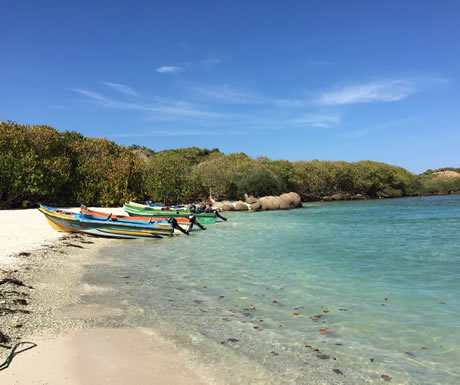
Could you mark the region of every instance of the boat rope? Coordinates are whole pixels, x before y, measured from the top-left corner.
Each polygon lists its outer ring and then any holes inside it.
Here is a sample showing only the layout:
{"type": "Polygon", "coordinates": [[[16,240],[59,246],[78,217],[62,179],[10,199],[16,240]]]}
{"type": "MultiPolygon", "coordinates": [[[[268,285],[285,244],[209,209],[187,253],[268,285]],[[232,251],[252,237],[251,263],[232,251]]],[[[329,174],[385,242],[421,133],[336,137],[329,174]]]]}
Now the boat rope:
{"type": "Polygon", "coordinates": [[[35,347],[38,345],[32,342],[20,342],[15,345],[10,353],[6,359],[1,365],[0,363],[0,371],[5,369],[8,368],[14,357],[18,354],[26,351],[35,347]],[[21,350],[17,350],[18,347],[24,344],[28,344],[31,346],[26,347],[21,350]]]}

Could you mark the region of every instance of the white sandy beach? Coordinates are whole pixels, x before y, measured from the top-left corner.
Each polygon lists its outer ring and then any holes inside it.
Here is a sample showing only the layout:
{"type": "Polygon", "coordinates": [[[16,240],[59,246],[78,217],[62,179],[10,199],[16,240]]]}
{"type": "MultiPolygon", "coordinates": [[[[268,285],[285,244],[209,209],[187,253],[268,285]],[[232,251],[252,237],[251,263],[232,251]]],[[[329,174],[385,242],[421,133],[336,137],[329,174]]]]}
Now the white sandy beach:
{"type": "Polygon", "coordinates": [[[49,226],[44,216],[36,209],[30,209],[26,210],[0,210],[0,268],[20,263],[20,259],[13,256],[13,255],[23,251],[27,251],[39,248],[48,243],[52,243],[60,238],[62,234],[56,231],[49,226]]]}
{"type": "MultiPolygon", "coordinates": [[[[153,330],[143,329],[111,329],[78,327],[65,329],[54,332],[49,326],[45,332],[38,330],[27,333],[26,327],[20,341],[34,341],[38,347],[17,355],[8,368],[0,372],[0,384],[24,385],[35,384],[57,385],[66,384],[74,385],[125,384],[146,385],[150,384],[179,385],[185,384],[198,385],[209,383],[190,364],[186,357],[172,343],[162,340],[153,330]]],[[[91,246],[85,245],[85,249],[65,248],[65,242],[60,241],[66,233],[60,233],[51,228],[44,216],[37,209],[0,211],[0,273],[7,274],[17,268],[20,277],[21,271],[27,265],[28,277],[27,284],[34,286],[34,290],[30,290],[29,315],[13,316],[13,322],[6,320],[3,316],[0,331],[7,335],[14,335],[14,324],[18,320],[33,323],[37,313],[34,309],[41,306],[55,306],[55,301],[46,299],[48,292],[60,297],[66,293],[77,298],[75,284],[67,276],[74,264],[74,276],[78,279],[78,271],[88,258],[97,258],[97,251],[107,240],[100,241],[96,238],[91,246]],[[18,255],[21,252],[32,252],[35,256],[45,252],[46,258],[36,259],[18,255]],[[44,268],[49,270],[34,282],[34,272],[40,273],[44,268]],[[43,250],[55,244],[56,249],[43,250]]],[[[86,312],[86,317],[99,318],[117,309],[101,309],[90,305],[86,312]]],[[[117,214],[123,214],[123,209],[99,209],[101,211],[117,214]]],[[[9,351],[0,347],[0,364],[7,356],[9,351]]],[[[48,317],[64,316],[64,312],[57,310],[48,317]]],[[[85,309],[79,309],[77,316],[84,317],[85,309]]]]}
{"type": "MultiPolygon", "coordinates": [[[[21,252],[34,250],[50,244],[58,240],[63,234],[55,230],[49,226],[45,216],[36,209],[28,209],[24,210],[0,210],[0,268],[8,266],[11,267],[16,264],[20,264],[21,259],[14,255],[21,252]]],[[[120,215],[126,215],[122,208],[94,208],[95,210],[120,215]]],[[[78,211],[80,208],[70,208],[74,211],[78,211]]]]}

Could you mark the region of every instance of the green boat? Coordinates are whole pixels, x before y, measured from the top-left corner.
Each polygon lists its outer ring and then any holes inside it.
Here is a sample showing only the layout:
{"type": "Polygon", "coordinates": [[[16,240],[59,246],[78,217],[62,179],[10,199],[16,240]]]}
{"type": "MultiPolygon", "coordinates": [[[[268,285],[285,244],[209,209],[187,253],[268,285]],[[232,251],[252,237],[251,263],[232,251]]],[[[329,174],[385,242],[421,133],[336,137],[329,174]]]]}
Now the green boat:
{"type": "Polygon", "coordinates": [[[204,213],[194,213],[189,210],[166,210],[168,209],[159,210],[156,208],[134,202],[124,203],[123,209],[127,212],[129,216],[144,216],[148,217],[169,218],[175,218],[182,217],[189,218],[189,216],[194,215],[198,223],[202,225],[212,224],[216,223],[216,218],[219,217],[225,219],[219,215],[215,212],[204,213]]]}

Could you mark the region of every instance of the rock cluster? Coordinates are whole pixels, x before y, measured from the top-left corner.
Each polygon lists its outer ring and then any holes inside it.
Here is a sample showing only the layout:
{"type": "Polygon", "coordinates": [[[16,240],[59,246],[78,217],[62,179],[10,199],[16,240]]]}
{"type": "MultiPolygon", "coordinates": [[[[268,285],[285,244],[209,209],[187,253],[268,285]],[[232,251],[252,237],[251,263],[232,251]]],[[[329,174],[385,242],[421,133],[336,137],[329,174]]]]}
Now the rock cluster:
{"type": "Polygon", "coordinates": [[[286,193],[279,196],[268,196],[257,198],[245,194],[244,201],[230,202],[231,201],[216,202],[212,203],[214,208],[224,211],[241,211],[278,210],[282,210],[300,207],[302,204],[300,196],[294,192],[286,193]]]}

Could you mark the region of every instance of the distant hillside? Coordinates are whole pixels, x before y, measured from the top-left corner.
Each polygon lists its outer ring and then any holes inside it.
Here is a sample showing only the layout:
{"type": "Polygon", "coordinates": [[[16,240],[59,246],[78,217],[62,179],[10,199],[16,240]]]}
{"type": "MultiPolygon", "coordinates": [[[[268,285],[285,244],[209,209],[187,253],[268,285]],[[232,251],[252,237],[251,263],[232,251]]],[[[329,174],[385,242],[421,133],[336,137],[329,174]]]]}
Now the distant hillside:
{"type": "MultiPolygon", "coordinates": [[[[452,172],[456,172],[454,173],[460,174],[460,168],[448,167],[444,167],[446,168],[438,168],[433,170],[431,169],[426,170],[422,175],[429,175],[439,173],[448,172],[446,171],[452,172]]],[[[449,175],[448,173],[447,175],[449,175]]]]}
{"type": "Polygon", "coordinates": [[[422,174],[418,176],[418,181],[420,185],[418,189],[421,194],[439,194],[460,193],[460,168],[447,167],[433,170],[427,170],[422,174]]]}

